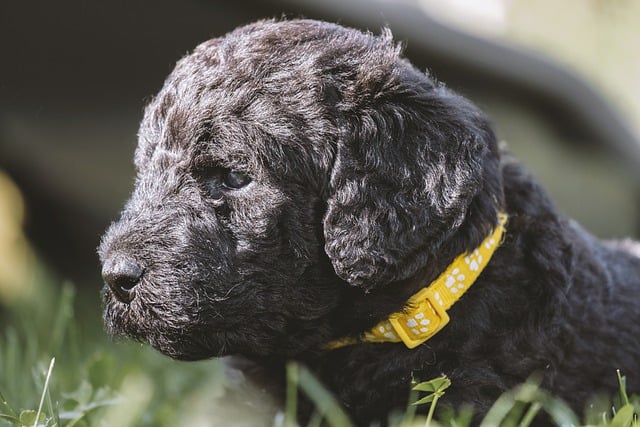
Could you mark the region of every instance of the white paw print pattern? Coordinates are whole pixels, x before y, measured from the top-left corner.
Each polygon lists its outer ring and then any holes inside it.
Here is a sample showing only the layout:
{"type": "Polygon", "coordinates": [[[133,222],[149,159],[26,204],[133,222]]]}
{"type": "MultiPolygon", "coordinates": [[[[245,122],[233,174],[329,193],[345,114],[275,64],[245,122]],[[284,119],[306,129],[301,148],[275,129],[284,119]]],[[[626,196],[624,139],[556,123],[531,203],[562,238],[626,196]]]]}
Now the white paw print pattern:
{"type": "Polygon", "coordinates": [[[478,271],[483,260],[483,257],[478,249],[475,249],[472,254],[469,255],[464,258],[465,261],[471,271],[478,271]]]}
{"type": "Polygon", "coordinates": [[[425,318],[425,314],[423,312],[419,312],[412,317],[406,320],[406,324],[411,330],[414,335],[418,335],[429,332],[428,326],[431,322],[429,319],[425,318]]]}
{"type": "Polygon", "coordinates": [[[444,306],[444,301],[442,298],[442,297],[439,292],[435,292],[434,295],[434,297],[436,301],[439,305],[440,306],[444,306]]]}
{"type": "Polygon", "coordinates": [[[398,337],[394,331],[394,330],[390,322],[386,322],[383,324],[378,326],[378,332],[384,336],[385,338],[392,339],[398,339],[398,337]]]}
{"type": "Polygon", "coordinates": [[[446,279],[445,284],[451,293],[456,293],[460,290],[464,289],[465,285],[464,286],[465,275],[461,273],[460,268],[456,268],[449,274],[448,274],[446,279]]]}
{"type": "Polygon", "coordinates": [[[496,241],[495,238],[491,237],[491,238],[487,240],[484,244],[485,248],[489,250],[495,246],[496,245],[496,241]]]}

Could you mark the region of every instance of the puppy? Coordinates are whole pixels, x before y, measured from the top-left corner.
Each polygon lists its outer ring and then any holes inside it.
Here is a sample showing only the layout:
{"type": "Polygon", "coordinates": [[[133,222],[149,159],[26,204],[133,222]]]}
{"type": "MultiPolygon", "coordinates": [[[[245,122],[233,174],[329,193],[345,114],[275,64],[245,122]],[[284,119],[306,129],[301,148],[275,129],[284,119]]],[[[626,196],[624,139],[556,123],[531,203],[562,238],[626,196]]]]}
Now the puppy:
{"type": "Polygon", "coordinates": [[[593,392],[615,392],[617,368],[629,377],[628,391],[640,391],[640,296],[640,261],[636,244],[604,245],[558,213],[542,188],[518,163],[501,153],[488,120],[478,109],[404,60],[388,30],[377,36],[314,20],[261,21],[204,43],[180,61],[144,113],[135,154],[137,184],[118,221],[110,226],[99,247],[104,283],[104,319],[109,333],[143,341],[175,359],[191,360],[239,354],[278,374],[288,359],[302,361],[331,390],[359,426],[386,420],[390,411],[406,408],[412,379],[426,380],[445,374],[453,381],[443,400],[453,406],[469,402],[480,416],[502,393],[538,373],[544,386],[579,411],[593,392]]]}

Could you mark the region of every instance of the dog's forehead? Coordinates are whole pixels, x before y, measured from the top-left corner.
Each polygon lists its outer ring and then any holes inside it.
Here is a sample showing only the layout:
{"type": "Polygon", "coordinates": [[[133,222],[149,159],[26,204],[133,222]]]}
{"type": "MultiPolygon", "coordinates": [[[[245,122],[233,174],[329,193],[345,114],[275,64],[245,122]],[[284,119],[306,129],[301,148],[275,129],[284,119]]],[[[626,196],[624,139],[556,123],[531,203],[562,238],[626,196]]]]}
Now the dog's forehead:
{"type": "MultiPolygon", "coordinates": [[[[274,161],[277,157],[274,153],[282,153],[290,148],[303,148],[311,143],[302,129],[312,127],[307,118],[279,100],[263,94],[256,88],[248,88],[230,91],[227,82],[193,91],[179,88],[185,82],[181,82],[176,86],[166,88],[147,108],[139,133],[139,143],[137,156],[143,162],[151,158],[154,152],[159,151],[178,153],[183,157],[196,158],[206,153],[210,157],[215,158],[225,163],[233,162],[238,163],[256,162],[258,157],[268,158],[274,161]]],[[[316,117],[316,121],[323,121],[322,117],[316,117]]],[[[326,132],[330,124],[325,123],[326,132]]]]}
{"type": "MultiPolygon", "coordinates": [[[[223,37],[203,42],[189,55],[179,61],[160,92],[148,106],[140,130],[136,164],[144,163],[159,145],[168,150],[192,151],[201,149],[205,144],[212,152],[235,159],[269,158],[272,163],[292,150],[313,151],[328,159],[337,137],[340,117],[334,111],[336,91],[342,91],[341,100],[346,98],[345,80],[350,79],[362,84],[377,74],[371,70],[384,70],[397,61],[399,52],[388,32],[379,37],[327,23],[300,20],[280,22],[261,22],[237,29],[223,37]]],[[[352,88],[350,92],[358,92],[359,88],[352,88]]]]}

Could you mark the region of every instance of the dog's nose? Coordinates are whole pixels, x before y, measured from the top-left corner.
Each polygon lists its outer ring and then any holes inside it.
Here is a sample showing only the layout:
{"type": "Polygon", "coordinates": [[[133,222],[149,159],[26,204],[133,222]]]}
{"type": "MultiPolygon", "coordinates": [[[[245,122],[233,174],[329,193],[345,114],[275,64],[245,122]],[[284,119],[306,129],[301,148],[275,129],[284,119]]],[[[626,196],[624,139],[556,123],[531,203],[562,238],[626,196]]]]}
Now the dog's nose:
{"type": "Polygon", "coordinates": [[[110,288],[117,299],[122,302],[129,303],[134,297],[133,288],[138,284],[143,273],[142,267],[133,260],[125,256],[115,256],[108,259],[103,263],[102,272],[103,279],[110,288]]]}

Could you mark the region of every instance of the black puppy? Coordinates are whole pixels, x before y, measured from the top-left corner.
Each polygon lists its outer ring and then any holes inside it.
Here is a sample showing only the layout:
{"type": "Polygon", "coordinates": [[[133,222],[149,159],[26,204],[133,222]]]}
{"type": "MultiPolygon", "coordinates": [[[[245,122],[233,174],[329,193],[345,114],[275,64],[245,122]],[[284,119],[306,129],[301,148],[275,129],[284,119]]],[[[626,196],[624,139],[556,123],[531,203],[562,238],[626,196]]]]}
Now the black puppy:
{"type": "Polygon", "coordinates": [[[276,372],[291,358],[304,362],[331,389],[359,425],[385,419],[390,410],[406,407],[411,378],[426,380],[444,373],[454,382],[444,399],[451,404],[472,403],[480,415],[503,392],[539,372],[545,387],[580,410],[591,392],[616,390],[615,368],[628,375],[630,391],[640,391],[640,325],[638,321],[640,259],[622,246],[606,246],[560,215],[535,180],[516,163],[501,154],[487,119],[469,102],[437,83],[403,59],[388,30],[379,37],[331,24],[307,20],[257,22],[200,45],[176,67],[144,114],[135,157],[138,181],[119,221],[106,232],[99,250],[103,265],[105,318],[108,332],[144,341],[173,358],[191,360],[227,355],[243,355],[276,372]]]}

